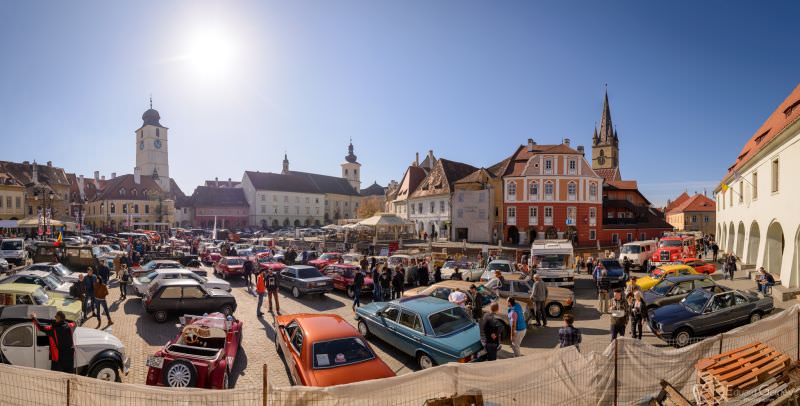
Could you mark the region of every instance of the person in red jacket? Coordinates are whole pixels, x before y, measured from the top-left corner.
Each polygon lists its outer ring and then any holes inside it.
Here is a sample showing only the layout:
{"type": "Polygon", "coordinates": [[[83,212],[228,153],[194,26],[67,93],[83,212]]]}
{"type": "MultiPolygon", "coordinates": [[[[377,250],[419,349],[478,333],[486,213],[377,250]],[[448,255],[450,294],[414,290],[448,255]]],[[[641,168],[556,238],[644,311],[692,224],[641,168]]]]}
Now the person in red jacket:
{"type": "Polygon", "coordinates": [[[65,315],[62,311],[58,311],[55,316],[55,322],[51,325],[41,325],[36,318],[36,313],[31,314],[33,324],[38,330],[43,332],[49,337],[49,344],[51,364],[51,370],[69,373],[74,373],[75,369],[74,364],[74,354],[75,352],[73,338],[75,323],[65,321],[65,315]]]}
{"type": "Polygon", "coordinates": [[[256,292],[258,296],[257,317],[263,317],[262,307],[264,296],[266,292],[266,289],[264,275],[264,270],[258,273],[256,280],[256,292]]]}

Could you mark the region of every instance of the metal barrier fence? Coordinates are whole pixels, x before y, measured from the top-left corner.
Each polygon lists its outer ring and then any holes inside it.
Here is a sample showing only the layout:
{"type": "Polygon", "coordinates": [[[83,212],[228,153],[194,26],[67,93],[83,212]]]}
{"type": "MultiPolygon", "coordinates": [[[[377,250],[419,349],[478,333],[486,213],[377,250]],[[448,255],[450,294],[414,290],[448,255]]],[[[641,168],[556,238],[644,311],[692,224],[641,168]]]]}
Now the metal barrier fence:
{"type": "Polygon", "coordinates": [[[431,400],[463,395],[480,395],[486,405],[621,405],[645,403],[661,389],[660,380],[666,380],[690,399],[695,381],[694,365],[699,359],[718,354],[757,341],[767,344],[791,356],[794,362],[800,359],[800,304],[792,308],[754,324],[745,326],[680,349],[655,347],[630,338],[618,339],[600,351],[578,350],[574,347],[554,350],[545,354],[471,364],[450,364],[392,378],[324,388],[294,387],[272,387],[265,379],[260,387],[240,388],[222,391],[159,388],[136,384],[116,384],[83,377],[41,370],[0,365],[0,405],[128,406],[185,405],[239,406],[294,405],[422,405],[431,400]]]}

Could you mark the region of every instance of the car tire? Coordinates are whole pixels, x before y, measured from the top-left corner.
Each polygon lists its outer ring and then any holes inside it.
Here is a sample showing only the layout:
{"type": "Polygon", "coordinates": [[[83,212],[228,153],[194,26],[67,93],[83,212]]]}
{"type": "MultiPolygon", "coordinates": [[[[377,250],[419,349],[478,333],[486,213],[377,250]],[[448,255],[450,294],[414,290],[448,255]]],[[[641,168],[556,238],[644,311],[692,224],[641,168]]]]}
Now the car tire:
{"type": "Polygon", "coordinates": [[[177,359],[173,361],[166,366],[163,371],[163,382],[166,387],[195,387],[196,385],[198,374],[195,367],[189,361],[177,359]]]}
{"type": "Polygon", "coordinates": [[[416,361],[418,368],[422,370],[428,369],[436,365],[434,360],[427,354],[423,352],[417,353],[416,361]]]}
{"type": "Polygon", "coordinates": [[[641,269],[643,272],[647,273],[649,270],[649,263],[646,259],[642,264],[641,269]]]}
{"type": "Polygon", "coordinates": [[[548,310],[546,310],[548,317],[553,318],[558,318],[562,316],[564,310],[562,305],[561,304],[556,302],[552,302],[552,303],[547,304],[546,309],[548,310]]]}
{"type": "Polygon", "coordinates": [[[232,315],[234,311],[233,307],[231,305],[227,304],[225,305],[224,305],[220,308],[220,312],[226,316],[232,315]]]}
{"type": "Polygon", "coordinates": [[[352,299],[355,297],[355,292],[353,287],[352,286],[348,286],[346,292],[347,296],[352,299]]]}
{"type": "Polygon", "coordinates": [[[121,375],[118,364],[114,361],[110,360],[105,360],[99,362],[90,369],[88,376],[90,377],[109,382],[121,382],[121,375]]]}
{"type": "Polygon", "coordinates": [[[679,328],[674,334],[673,343],[674,341],[674,346],[679,348],[684,347],[691,344],[692,334],[690,329],[686,328],[679,328]]]}
{"type": "Polygon", "coordinates": [[[154,312],[153,316],[155,320],[157,323],[163,323],[167,321],[168,319],[168,314],[166,311],[161,310],[154,312]]]}
{"type": "Polygon", "coordinates": [[[757,322],[761,320],[762,319],[762,315],[760,312],[756,311],[752,313],[751,312],[749,319],[749,323],[752,324],[757,322]]]}
{"type": "Polygon", "coordinates": [[[293,286],[291,292],[293,297],[296,299],[300,297],[301,295],[301,293],[297,287],[295,286],[294,288],[293,286]]]}
{"type": "Polygon", "coordinates": [[[357,325],[359,333],[366,338],[370,336],[371,334],[367,325],[365,321],[363,320],[359,320],[357,325]]]}
{"type": "Polygon", "coordinates": [[[227,371],[223,373],[223,377],[222,388],[224,390],[230,389],[229,382],[229,375],[227,371]]]}

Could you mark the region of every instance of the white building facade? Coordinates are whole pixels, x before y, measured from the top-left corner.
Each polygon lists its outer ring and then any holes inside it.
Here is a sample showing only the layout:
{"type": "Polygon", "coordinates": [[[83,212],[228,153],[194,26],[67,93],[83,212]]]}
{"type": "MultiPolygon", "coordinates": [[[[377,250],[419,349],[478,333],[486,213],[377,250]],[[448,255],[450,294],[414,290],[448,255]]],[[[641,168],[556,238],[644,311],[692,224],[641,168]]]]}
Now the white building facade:
{"type": "Polygon", "coordinates": [[[800,288],[800,218],[796,206],[800,198],[800,190],[792,176],[800,172],[800,85],[792,93],[773,113],[747,143],[715,192],[717,212],[716,217],[716,239],[722,252],[733,252],[746,264],[762,266],[776,277],[784,288],[800,288]]]}
{"type": "Polygon", "coordinates": [[[247,171],[244,175],[242,181],[242,187],[250,209],[248,225],[258,227],[316,226],[324,224],[325,195],[317,192],[315,188],[307,184],[302,177],[289,174],[279,174],[247,171]]]}

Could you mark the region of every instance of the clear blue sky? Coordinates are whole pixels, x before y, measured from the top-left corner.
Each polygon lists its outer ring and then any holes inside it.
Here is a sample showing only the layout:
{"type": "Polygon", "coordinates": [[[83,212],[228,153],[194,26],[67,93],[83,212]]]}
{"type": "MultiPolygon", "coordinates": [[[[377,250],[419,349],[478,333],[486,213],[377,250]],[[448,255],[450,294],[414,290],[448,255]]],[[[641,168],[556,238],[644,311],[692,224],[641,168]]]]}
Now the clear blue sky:
{"type": "Polygon", "coordinates": [[[351,136],[362,168],[364,186],[399,178],[417,150],[483,167],[499,162],[530,137],[541,143],[556,143],[568,136],[574,145],[589,145],[593,127],[600,117],[604,84],[608,83],[613,119],[620,134],[622,177],[637,180],[648,197],[658,204],[688,188],[689,192],[715,186],[746,140],[798,82],[800,61],[796,31],[797,2],[693,1],[347,1],[214,1],[6,1],[0,3],[0,117],[3,125],[0,159],[49,161],[79,174],[133,172],[135,136],[150,93],[170,133],[170,172],[187,194],[204,179],[241,179],[243,170],[280,171],[284,150],[288,151],[292,169],[338,175],[351,136]]]}

